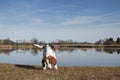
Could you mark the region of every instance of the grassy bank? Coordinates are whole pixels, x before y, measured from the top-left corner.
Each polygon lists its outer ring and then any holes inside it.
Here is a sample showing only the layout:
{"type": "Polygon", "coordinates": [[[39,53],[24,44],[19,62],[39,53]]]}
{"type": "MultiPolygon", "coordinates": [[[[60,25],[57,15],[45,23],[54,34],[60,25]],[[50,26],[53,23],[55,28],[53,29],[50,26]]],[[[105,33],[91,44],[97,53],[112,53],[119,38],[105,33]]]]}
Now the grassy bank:
{"type": "Polygon", "coordinates": [[[42,70],[41,66],[31,66],[21,65],[5,64],[0,64],[0,80],[120,80],[120,67],[91,67],[83,66],[85,67],[78,66],[80,67],[73,66],[75,67],[70,67],[60,66],[58,70],[45,70],[47,71],[42,70]]]}

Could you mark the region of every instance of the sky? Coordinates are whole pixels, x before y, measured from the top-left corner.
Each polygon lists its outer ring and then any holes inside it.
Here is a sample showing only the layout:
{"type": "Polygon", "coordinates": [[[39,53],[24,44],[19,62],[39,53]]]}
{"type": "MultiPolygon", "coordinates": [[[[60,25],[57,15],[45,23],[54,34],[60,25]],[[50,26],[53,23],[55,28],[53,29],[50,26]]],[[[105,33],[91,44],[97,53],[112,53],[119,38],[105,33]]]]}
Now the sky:
{"type": "Polygon", "coordinates": [[[83,42],[86,41],[90,42],[94,42],[100,39],[105,39],[111,37],[115,39],[120,36],[120,0],[0,0],[0,39],[4,39],[9,38],[14,41],[19,40],[29,40],[33,38],[37,38],[41,41],[45,41],[47,42],[57,40],[70,40],[83,42]]]}

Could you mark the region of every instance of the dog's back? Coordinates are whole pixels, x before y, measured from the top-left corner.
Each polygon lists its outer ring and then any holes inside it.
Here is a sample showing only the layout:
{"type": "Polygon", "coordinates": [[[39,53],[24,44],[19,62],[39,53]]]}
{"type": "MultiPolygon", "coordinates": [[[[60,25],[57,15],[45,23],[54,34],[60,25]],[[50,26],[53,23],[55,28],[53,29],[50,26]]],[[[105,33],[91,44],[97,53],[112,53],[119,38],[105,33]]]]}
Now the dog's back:
{"type": "MultiPolygon", "coordinates": [[[[47,56],[43,57],[42,62],[43,68],[45,65],[46,64],[51,64],[51,66],[53,66],[57,64],[57,60],[53,57],[51,56],[45,57],[47,56]]],[[[49,67],[49,66],[48,65],[48,67],[49,67]]]]}
{"type": "Polygon", "coordinates": [[[43,57],[46,56],[46,57],[51,56],[55,58],[56,60],[55,50],[54,52],[53,46],[52,46],[48,44],[44,46],[43,57]]]}
{"type": "Polygon", "coordinates": [[[45,71],[47,67],[50,69],[52,69],[52,65],[53,67],[54,65],[55,69],[59,69],[57,67],[57,62],[55,53],[54,48],[54,47],[48,44],[44,46],[43,57],[42,62],[43,68],[45,71]]]}
{"type": "Polygon", "coordinates": [[[43,70],[46,70],[48,66],[49,69],[52,69],[53,65],[55,69],[58,69],[57,64],[56,55],[55,54],[55,50],[54,46],[50,44],[46,44],[45,46],[41,46],[37,44],[34,44],[35,47],[36,45],[36,47],[44,49],[43,54],[42,64],[43,66],[43,70]]]}

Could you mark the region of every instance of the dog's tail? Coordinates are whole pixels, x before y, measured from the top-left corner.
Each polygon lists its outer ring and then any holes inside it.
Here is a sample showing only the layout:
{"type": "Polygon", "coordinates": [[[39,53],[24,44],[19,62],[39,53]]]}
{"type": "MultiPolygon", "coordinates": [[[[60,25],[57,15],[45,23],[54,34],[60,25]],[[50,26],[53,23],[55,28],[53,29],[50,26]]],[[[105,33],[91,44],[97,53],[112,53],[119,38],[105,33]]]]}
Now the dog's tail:
{"type": "Polygon", "coordinates": [[[39,48],[43,48],[43,46],[36,44],[32,44],[35,46],[39,48]]]}

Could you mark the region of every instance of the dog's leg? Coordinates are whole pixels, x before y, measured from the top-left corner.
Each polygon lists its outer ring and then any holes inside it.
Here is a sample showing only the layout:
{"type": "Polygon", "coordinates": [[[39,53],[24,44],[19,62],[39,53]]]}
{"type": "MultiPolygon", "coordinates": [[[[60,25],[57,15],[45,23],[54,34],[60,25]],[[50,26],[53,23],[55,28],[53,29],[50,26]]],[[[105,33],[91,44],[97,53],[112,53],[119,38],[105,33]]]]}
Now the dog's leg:
{"type": "Polygon", "coordinates": [[[47,59],[47,64],[49,69],[52,69],[52,66],[50,62],[49,63],[49,59],[47,59]]]}
{"type": "Polygon", "coordinates": [[[45,56],[42,60],[43,71],[44,69],[45,71],[47,67],[47,63],[43,60],[45,60],[45,56]]]}
{"type": "Polygon", "coordinates": [[[43,70],[46,70],[47,65],[48,64],[44,63],[43,70]]]}
{"type": "Polygon", "coordinates": [[[49,62],[48,67],[50,69],[52,69],[52,66],[49,62]]]}
{"type": "Polygon", "coordinates": [[[54,66],[55,69],[58,69],[58,67],[56,63],[54,66]]]}

